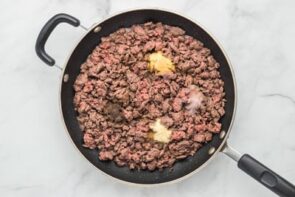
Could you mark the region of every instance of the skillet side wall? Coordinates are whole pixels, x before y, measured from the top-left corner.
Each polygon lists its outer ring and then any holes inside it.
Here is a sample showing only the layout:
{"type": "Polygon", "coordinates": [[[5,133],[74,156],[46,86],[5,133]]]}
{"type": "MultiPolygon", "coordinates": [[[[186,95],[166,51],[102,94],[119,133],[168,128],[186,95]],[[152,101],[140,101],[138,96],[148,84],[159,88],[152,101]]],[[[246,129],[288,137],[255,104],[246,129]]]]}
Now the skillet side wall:
{"type": "Polygon", "coordinates": [[[235,104],[235,91],[233,75],[228,62],[220,47],[209,34],[195,23],[179,15],[169,12],[158,10],[148,10],[136,10],[120,14],[110,18],[99,24],[102,28],[100,32],[96,33],[92,30],[83,38],[74,50],[69,59],[65,68],[64,74],[69,74],[69,80],[66,82],[62,82],[61,93],[61,104],[64,121],[68,131],[73,141],[81,153],[95,166],[107,174],[123,181],[140,184],[155,184],[169,182],[177,179],[189,174],[207,162],[212,155],[208,154],[209,148],[213,146],[217,149],[226,138],[220,139],[218,135],[214,135],[213,140],[209,143],[205,145],[193,156],[175,163],[173,167],[173,171],[166,169],[162,171],[157,170],[152,172],[146,171],[131,171],[126,167],[118,167],[112,162],[104,162],[99,160],[97,150],[91,150],[83,147],[83,134],[79,126],[76,118],[77,114],[74,109],[73,100],[74,94],[73,85],[76,78],[80,71],[80,66],[86,59],[93,50],[100,42],[100,38],[106,36],[122,27],[129,27],[135,24],[140,24],[150,21],[157,22],[161,22],[168,25],[177,26],[185,30],[187,34],[203,42],[205,46],[210,49],[212,54],[221,65],[219,70],[225,83],[226,101],[225,109],[226,113],[221,120],[223,130],[227,133],[229,130],[233,116],[235,104]]]}

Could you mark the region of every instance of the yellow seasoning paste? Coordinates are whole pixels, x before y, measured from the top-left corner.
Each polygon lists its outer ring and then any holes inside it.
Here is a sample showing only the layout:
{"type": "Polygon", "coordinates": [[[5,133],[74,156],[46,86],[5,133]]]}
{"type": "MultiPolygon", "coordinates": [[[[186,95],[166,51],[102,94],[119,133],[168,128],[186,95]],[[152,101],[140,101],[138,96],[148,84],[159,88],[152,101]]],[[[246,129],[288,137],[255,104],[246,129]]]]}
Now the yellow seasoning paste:
{"type": "Polygon", "coordinates": [[[154,123],[150,125],[150,127],[152,130],[151,134],[150,132],[148,137],[156,141],[164,143],[168,143],[170,140],[170,136],[171,138],[172,131],[168,129],[162,124],[161,125],[160,119],[157,119],[154,123]]]}
{"type": "Polygon", "coordinates": [[[152,72],[154,72],[159,75],[162,75],[171,73],[175,71],[175,65],[173,65],[172,61],[168,58],[164,56],[163,55],[161,52],[156,52],[149,55],[149,59],[148,70],[152,72]]]}

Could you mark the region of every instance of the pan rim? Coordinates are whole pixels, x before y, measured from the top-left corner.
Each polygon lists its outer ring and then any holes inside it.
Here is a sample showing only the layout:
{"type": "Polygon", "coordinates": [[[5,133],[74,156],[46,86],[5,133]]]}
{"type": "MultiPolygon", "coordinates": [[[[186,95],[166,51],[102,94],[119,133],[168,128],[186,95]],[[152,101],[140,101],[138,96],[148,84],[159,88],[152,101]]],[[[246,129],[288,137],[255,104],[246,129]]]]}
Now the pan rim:
{"type": "Polygon", "coordinates": [[[69,137],[72,144],[85,159],[94,167],[107,177],[120,183],[127,184],[127,185],[145,187],[150,187],[168,185],[182,181],[190,177],[203,169],[216,157],[219,152],[221,152],[224,147],[231,132],[233,124],[235,119],[237,103],[237,88],[236,79],[233,67],[231,62],[228,56],[220,42],[216,38],[209,30],[196,20],[190,17],[175,10],[156,7],[144,7],[146,8],[138,7],[139,8],[134,7],[134,8],[118,11],[104,18],[90,26],[82,35],[80,39],[76,43],[73,47],[72,51],[68,55],[64,62],[60,78],[59,97],[59,111],[61,115],[64,129],[69,137]],[[199,166],[198,168],[187,174],[174,180],[164,182],[160,183],[137,183],[126,181],[110,175],[100,169],[87,159],[80,151],[69,134],[62,111],[62,104],[61,95],[62,91],[63,79],[69,61],[74,51],[83,39],[96,27],[100,24],[118,15],[134,11],[142,11],[147,10],[162,11],[167,12],[178,15],[194,23],[204,30],[214,41],[218,46],[222,52],[225,58],[228,63],[233,80],[234,92],[234,106],[232,116],[228,130],[225,135],[223,140],[219,146],[206,162],[199,166]]]}

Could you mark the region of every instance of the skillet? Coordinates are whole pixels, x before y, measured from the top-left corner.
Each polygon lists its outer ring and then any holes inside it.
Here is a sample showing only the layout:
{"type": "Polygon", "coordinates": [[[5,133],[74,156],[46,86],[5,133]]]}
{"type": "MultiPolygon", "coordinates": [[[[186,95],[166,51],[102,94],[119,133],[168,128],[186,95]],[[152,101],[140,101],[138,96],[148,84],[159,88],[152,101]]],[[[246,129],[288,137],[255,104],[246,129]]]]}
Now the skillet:
{"type": "Polygon", "coordinates": [[[203,168],[207,164],[214,159],[218,152],[222,152],[237,162],[238,167],[262,184],[280,196],[284,196],[288,197],[295,196],[295,186],[259,162],[251,156],[247,154],[242,155],[225,143],[229,136],[234,118],[236,106],[236,85],[232,67],[220,45],[205,29],[198,24],[176,13],[155,9],[140,9],[121,13],[111,17],[101,22],[93,25],[89,30],[82,26],[77,18],[66,14],[58,14],[49,19],[40,32],[36,42],[35,49],[37,54],[40,59],[50,66],[56,66],[62,70],[62,74],[60,98],[60,105],[63,119],[67,130],[72,140],[82,155],[98,169],[107,174],[119,180],[135,184],[146,185],[152,185],[161,184],[183,179],[203,168]],[[98,158],[98,150],[91,150],[83,147],[83,133],[80,128],[76,118],[77,114],[74,108],[73,99],[74,95],[73,84],[80,71],[80,65],[85,61],[87,57],[100,42],[100,38],[106,36],[122,27],[129,27],[135,24],[141,24],[149,21],[158,22],[173,26],[177,26],[185,30],[187,34],[203,42],[206,47],[210,49],[213,56],[220,65],[219,71],[224,82],[225,98],[227,101],[225,105],[225,115],[221,118],[222,128],[220,134],[215,134],[210,142],[206,144],[191,157],[175,163],[172,171],[168,169],[151,171],[143,170],[139,171],[131,170],[127,167],[119,167],[113,162],[100,161],[98,158]],[[61,23],[67,23],[75,27],[81,27],[87,31],[72,52],[64,67],[62,68],[55,64],[55,60],[47,54],[44,48],[48,38],[56,26],[61,23]]]}

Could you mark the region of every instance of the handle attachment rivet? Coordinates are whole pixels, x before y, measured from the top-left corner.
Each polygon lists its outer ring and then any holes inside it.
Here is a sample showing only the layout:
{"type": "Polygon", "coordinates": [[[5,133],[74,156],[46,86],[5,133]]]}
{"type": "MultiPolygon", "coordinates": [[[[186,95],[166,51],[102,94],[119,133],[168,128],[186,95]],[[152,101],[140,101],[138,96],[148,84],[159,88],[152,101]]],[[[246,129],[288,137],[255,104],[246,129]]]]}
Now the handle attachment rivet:
{"type": "Polygon", "coordinates": [[[216,150],[215,147],[211,147],[208,152],[209,155],[212,155],[215,151],[216,150]]]}
{"type": "Polygon", "coordinates": [[[63,78],[64,83],[65,82],[68,82],[69,78],[69,74],[65,74],[63,78]]]}
{"type": "Polygon", "coordinates": [[[219,137],[221,139],[223,139],[225,137],[226,133],[224,130],[220,132],[219,137]]]}
{"type": "Polygon", "coordinates": [[[96,26],[98,27],[94,28],[94,32],[97,33],[100,31],[101,31],[101,27],[100,26],[96,26]]]}

